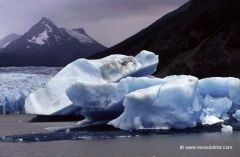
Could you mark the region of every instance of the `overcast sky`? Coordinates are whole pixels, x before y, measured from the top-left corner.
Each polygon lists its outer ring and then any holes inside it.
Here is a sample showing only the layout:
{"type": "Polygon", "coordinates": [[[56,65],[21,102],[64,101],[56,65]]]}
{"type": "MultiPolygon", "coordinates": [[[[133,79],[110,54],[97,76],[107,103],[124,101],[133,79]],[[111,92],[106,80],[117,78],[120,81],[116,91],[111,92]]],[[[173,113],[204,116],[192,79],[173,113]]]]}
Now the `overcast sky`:
{"type": "Polygon", "coordinates": [[[73,28],[84,28],[87,33],[93,38],[102,44],[108,47],[112,46],[133,35],[154,22],[165,14],[177,8],[189,0],[0,0],[0,39],[11,33],[23,34],[27,31],[44,16],[48,18],[55,23],[58,27],[73,28]]]}

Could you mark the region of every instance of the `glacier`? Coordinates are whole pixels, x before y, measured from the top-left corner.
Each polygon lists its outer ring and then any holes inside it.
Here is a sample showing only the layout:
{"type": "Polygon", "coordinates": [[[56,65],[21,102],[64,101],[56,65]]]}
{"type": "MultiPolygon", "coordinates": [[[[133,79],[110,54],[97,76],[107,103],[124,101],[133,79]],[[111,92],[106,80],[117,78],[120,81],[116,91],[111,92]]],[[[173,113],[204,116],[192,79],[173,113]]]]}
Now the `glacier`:
{"type": "Polygon", "coordinates": [[[25,98],[31,93],[35,91],[39,88],[44,86],[46,82],[58,72],[62,68],[32,67],[3,67],[5,68],[0,68],[0,106],[5,109],[5,112],[1,111],[2,113],[13,114],[25,113],[25,109],[24,106],[25,102],[25,98]]]}
{"type": "Polygon", "coordinates": [[[152,74],[155,72],[158,62],[158,56],[151,52],[146,51],[142,51],[135,57],[131,56],[119,55],[112,55],[99,60],[95,60],[79,59],[71,63],[64,68],[46,84],[44,88],[40,88],[35,92],[31,93],[26,99],[25,103],[25,107],[26,113],[34,114],[47,115],[53,114],[58,111],[72,105],[72,103],[69,99],[66,93],[67,88],[76,82],[102,83],[119,82],[123,78],[130,76],[135,77],[139,77],[152,74]]]}

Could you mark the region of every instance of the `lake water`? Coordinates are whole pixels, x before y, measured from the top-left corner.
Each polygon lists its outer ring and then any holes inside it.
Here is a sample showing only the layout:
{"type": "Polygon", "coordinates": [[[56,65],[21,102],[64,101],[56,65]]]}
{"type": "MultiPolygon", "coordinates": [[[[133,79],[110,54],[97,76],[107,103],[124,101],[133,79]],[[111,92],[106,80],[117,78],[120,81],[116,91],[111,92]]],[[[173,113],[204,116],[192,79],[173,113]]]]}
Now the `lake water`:
{"type": "MultiPolygon", "coordinates": [[[[171,156],[184,157],[203,157],[207,156],[236,157],[240,156],[240,132],[235,132],[231,134],[221,133],[210,133],[188,134],[159,135],[149,136],[144,136],[124,138],[120,138],[92,140],[80,140],[76,141],[72,140],[66,141],[38,142],[34,142],[26,143],[22,142],[14,143],[0,143],[0,157],[49,157],[90,157],[167,157],[171,156]],[[199,146],[197,147],[190,147],[195,150],[186,150],[189,146],[199,146]],[[222,146],[222,149],[217,149],[217,146],[222,146]]],[[[48,131],[44,129],[45,127],[69,125],[73,124],[76,122],[52,123],[28,123],[29,120],[35,116],[30,115],[14,115],[10,116],[0,116],[0,136],[37,133],[48,133],[48,131]]]]}

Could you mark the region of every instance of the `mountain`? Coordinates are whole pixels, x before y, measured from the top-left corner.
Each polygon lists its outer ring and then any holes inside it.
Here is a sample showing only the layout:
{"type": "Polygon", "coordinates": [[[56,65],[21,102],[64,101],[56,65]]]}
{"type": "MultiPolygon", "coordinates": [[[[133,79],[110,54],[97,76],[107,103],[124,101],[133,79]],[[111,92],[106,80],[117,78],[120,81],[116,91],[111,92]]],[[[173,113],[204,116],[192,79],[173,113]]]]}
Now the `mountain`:
{"type": "MultiPolygon", "coordinates": [[[[80,43],[82,43],[88,47],[91,48],[92,52],[95,53],[100,50],[106,49],[106,47],[104,47],[96,41],[86,34],[85,30],[81,28],[68,30],[63,28],[61,28],[64,32],[64,30],[70,35],[75,38],[79,40],[80,43]]],[[[89,54],[89,56],[91,55],[93,54],[89,54]]]]}
{"type": "Polygon", "coordinates": [[[17,39],[21,37],[21,35],[18,35],[14,33],[13,33],[9,35],[0,40],[0,49],[5,47],[12,41],[17,39]]]}
{"type": "Polygon", "coordinates": [[[240,66],[240,1],[234,0],[191,0],[178,9],[166,15],[145,29],[119,44],[104,51],[98,53],[89,58],[100,58],[112,54],[118,54],[135,55],[142,50],[149,50],[159,55],[160,64],[155,75],[159,77],[163,77],[169,75],[175,75],[184,74],[196,76],[200,78],[218,76],[226,77],[231,76],[240,78],[239,68],[240,66]]]}
{"type": "Polygon", "coordinates": [[[92,39],[87,35],[83,29],[79,29],[67,30],[62,28],[58,28],[54,23],[46,18],[44,17],[27,32],[24,35],[8,44],[5,48],[0,51],[0,66],[64,66],[73,61],[79,58],[85,58],[90,56],[99,51],[106,49],[106,48],[92,39]]]}

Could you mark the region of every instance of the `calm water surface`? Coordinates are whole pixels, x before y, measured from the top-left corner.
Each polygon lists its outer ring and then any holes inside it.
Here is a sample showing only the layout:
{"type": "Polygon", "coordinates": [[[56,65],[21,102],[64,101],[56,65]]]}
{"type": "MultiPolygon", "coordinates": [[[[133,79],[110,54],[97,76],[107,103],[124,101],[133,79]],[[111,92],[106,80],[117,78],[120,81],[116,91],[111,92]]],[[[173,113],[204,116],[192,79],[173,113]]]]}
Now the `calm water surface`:
{"type": "MultiPolygon", "coordinates": [[[[125,138],[120,138],[104,140],[90,140],[68,141],[39,142],[27,143],[0,143],[0,157],[60,157],[125,157],[169,157],[173,156],[180,157],[203,157],[207,156],[218,157],[240,157],[240,132],[234,132],[233,134],[213,133],[191,134],[160,135],[154,136],[148,136],[125,138]],[[230,146],[233,148],[229,150],[209,150],[186,150],[186,146],[230,146]],[[179,149],[181,145],[185,149],[179,149]]],[[[26,122],[34,116],[22,115],[20,116],[0,116],[0,134],[1,136],[17,134],[31,133],[35,132],[40,133],[46,133],[45,127],[74,124],[74,122],[66,123],[28,123],[26,122]]]]}

